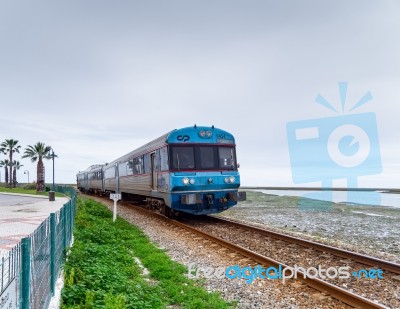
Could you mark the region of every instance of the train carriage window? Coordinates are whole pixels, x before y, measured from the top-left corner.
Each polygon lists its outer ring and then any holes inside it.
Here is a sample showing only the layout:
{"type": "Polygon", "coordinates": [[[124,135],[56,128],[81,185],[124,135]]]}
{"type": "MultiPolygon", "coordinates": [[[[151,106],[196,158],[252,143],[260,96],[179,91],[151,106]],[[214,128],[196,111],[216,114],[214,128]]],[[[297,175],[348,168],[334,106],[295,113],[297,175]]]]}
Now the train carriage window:
{"type": "Polygon", "coordinates": [[[177,170],[186,169],[192,169],[195,167],[194,152],[194,148],[190,146],[185,146],[183,147],[173,147],[172,150],[172,164],[174,169],[179,169],[177,170]]]}
{"type": "Polygon", "coordinates": [[[122,162],[121,164],[120,162],[118,166],[119,170],[119,177],[122,177],[127,175],[127,162],[122,162]]]}
{"type": "Polygon", "coordinates": [[[161,171],[167,171],[169,169],[168,162],[168,151],[167,147],[164,147],[160,149],[161,171]]]}
{"type": "Polygon", "coordinates": [[[111,178],[115,178],[115,169],[116,168],[112,167],[105,170],[105,178],[107,179],[111,178]]]}
{"type": "Polygon", "coordinates": [[[231,169],[235,170],[236,168],[235,164],[234,149],[233,147],[219,147],[219,167],[222,169],[231,169]]]}
{"type": "Polygon", "coordinates": [[[144,155],[143,160],[144,158],[144,173],[150,173],[151,164],[150,160],[150,156],[151,155],[148,154],[144,155]]]}
{"type": "Polygon", "coordinates": [[[134,166],[133,161],[133,159],[130,159],[127,163],[126,167],[127,173],[127,175],[133,175],[134,166]]]}
{"type": "Polygon", "coordinates": [[[133,164],[133,174],[143,174],[144,172],[144,170],[143,157],[137,157],[139,158],[135,158],[132,160],[133,164]]]}

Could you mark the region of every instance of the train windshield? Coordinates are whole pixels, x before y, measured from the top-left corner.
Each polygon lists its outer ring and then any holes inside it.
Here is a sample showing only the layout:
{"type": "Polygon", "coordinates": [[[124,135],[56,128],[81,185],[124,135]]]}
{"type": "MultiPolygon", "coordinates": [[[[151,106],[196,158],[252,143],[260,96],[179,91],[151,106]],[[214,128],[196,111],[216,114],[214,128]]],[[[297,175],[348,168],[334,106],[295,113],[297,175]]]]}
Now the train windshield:
{"type": "Polygon", "coordinates": [[[170,148],[171,166],[173,170],[237,170],[235,152],[235,148],[230,146],[200,146],[202,145],[188,146],[171,146],[170,148]]]}

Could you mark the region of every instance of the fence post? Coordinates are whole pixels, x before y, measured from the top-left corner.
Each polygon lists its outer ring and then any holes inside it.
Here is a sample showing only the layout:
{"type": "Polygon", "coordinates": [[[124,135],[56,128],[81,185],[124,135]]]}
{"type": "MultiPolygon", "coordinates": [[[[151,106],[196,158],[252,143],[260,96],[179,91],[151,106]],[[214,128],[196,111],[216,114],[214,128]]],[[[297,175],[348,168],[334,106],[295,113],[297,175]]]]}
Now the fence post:
{"type": "Polygon", "coordinates": [[[74,213],[74,202],[73,198],[71,198],[70,203],[70,236],[69,245],[70,247],[73,235],[73,229],[74,213]]]}
{"type": "Polygon", "coordinates": [[[1,271],[1,287],[0,291],[3,291],[4,282],[3,282],[5,277],[4,274],[4,265],[5,261],[4,257],[2,257],[1,266],[2,270],[1,271]]]}
{"type": "Polygon", "coordinates": [[[31,243],[31,239],[28,237],[21,239],[21,278],[20,285],[21,283],[20,290],[20,309],[30,309],[30,275],[31,267],[30,259],[31,243]]]}
{"type": "Polygon", "coordinates": [[[66,222],[67,208],[67,204],[64,204],[62,213],[63,229],[63,249],[65,249],[67,245],[67,226],[66,222]]]}
{"type": "Polygon", "coordinates": [[[51,213],[50,216],[50,282],[51,292],[54,297],[55,290],[56,278],[56,242],[55,244],[56,236],[56,220],[55,213],[51,213]]]}

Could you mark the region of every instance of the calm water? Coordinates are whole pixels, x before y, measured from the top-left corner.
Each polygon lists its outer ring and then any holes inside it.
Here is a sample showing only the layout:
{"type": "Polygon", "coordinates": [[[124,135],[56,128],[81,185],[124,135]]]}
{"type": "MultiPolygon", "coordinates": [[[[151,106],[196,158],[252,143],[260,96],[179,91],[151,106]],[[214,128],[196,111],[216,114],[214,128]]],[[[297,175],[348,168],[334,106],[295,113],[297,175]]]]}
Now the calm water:
{"type": "Polygon", "coordinates": [[[320,200],[331,201],[338,203],[352,203],[369,205],[386,206],[391,206],[400,208],[400,194],[392,194],[376,192],[356,191],[323,191],[289,190],[255,190],[263,193],[284,196],[302,196],[320,200]]]}

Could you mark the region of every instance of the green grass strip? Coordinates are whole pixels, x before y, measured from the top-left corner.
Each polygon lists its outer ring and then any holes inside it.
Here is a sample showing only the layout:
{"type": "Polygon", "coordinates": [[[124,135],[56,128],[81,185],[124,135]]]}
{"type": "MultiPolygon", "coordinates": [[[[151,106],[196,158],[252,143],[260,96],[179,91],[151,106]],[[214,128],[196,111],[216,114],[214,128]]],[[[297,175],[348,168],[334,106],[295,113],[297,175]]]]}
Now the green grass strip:
{"type": "MultiPolygon", "coordinates": [[[[23,194],[38,195],[48,196],[48,192],[38,192],[35,190],[29,190],[21,188],[10,188],[0,187],[0,192],[9,193],[23,194]]],[[[64,197],[64,195],[60,193],[56,192],[55,195],[57,197],[64,197]]]]}
{"type": "Polygon", "coordinates": [[[138,228],[119,218],[113,224],[112,214],[106,207],[99,203],[89,199],[78,199],[78,212],[74,234],[74,243],[64,269],[65,273],[65,286],[62,292],[62,308],[105,308],[109,309],[136,308],[165,308],[170,305],[177,305],[173,308],[230,308],[235,305],[223,301],[217,293],[209,293],[201,286],[200,281],[189,280],[186,276],[187,268],[171,260],[164,252],[153,245],[145,234],[138,228]],[[133,257],[138,257],[150,272],[153,283],[145,281],[140,270],[133,257]]]}

